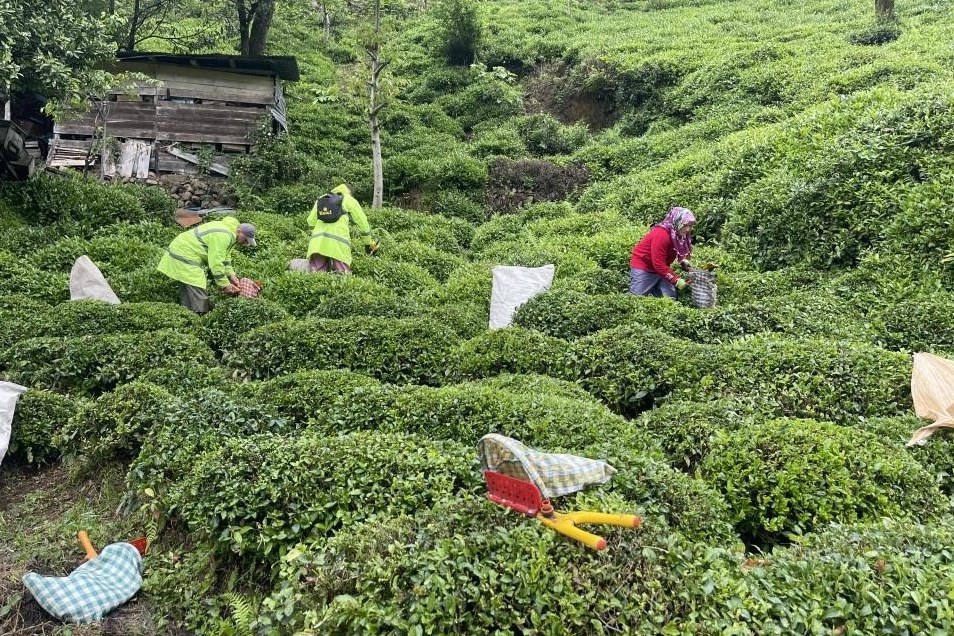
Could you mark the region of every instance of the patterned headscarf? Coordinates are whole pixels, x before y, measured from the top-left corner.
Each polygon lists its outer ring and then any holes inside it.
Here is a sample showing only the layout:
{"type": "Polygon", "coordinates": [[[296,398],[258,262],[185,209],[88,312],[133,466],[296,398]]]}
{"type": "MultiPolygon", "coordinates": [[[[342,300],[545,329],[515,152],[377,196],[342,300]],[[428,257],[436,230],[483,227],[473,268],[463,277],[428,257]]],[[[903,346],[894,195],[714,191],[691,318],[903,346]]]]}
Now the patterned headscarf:
{"type": "Polygon", "coordinates": [[[687,224],[696,222],[695,216],[688,208],[676,207],[672,207],[669,211],[664,220],[657,224],[667,230],[677,254],[677,260],[687,259],[691,255],[692,247],[691,235],[687,234],[683,236],[678,233],[678,230],[687,224]]]}

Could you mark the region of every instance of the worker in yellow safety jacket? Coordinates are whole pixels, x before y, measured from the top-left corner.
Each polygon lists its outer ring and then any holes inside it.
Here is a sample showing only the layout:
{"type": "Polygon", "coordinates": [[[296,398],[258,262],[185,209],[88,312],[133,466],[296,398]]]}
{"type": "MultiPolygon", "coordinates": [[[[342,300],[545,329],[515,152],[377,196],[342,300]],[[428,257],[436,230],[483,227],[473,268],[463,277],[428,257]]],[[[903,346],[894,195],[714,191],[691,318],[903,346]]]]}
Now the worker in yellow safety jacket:
{"type": "Polygon", "coordinates": [[[172,241],[158,264],[157,270],[179,282],[179,303],[197,313],[209,312],[209,299],[206,292],[207,282],[206,269],[210,270],[212,278],[220,289],[228,295],[237,295],[239,280],[231,264],[231,254],[236,243],[256,247],[254,224],[240,222],[234,217],[228,216],[220,220],[203,223],[180,234],[172,241]]]}
{"type": "Polygon", "coordinates": [[[350,222],[358,226],[367,254],[373,254],[378,248],[378,242],[373,238],[368,220],[360,204],[352,195],[348,185],[343,184],[332,189],[330,193],[318,198],[307,219],[307,223],[312,229],[307,255],[308,272],[321,272],[350,273],[352,260],[350,222]]]}

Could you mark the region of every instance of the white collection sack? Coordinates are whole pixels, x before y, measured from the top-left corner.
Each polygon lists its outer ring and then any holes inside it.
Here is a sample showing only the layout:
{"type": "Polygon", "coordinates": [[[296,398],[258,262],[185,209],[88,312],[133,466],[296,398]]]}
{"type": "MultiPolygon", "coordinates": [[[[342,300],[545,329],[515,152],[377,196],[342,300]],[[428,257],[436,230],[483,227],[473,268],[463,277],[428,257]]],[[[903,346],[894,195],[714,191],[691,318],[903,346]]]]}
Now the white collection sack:
{"type": "Polygon", "coordinates": [[[4,381],[0,381],[0,461],[1,463],[8,449],[12,431],[12,423],[17,402],[20,395],[27,390],[27,387],[4,381]]]}
{"type": "Polygon", "coordinates": [[[111,288],[99,269],[88,256],[83,255],[76,260],[71,270],[69,284],[71,300],[100,300],[112,304],[120,304],[120,300],[111,288]]]}
{"type": "Polygon", "coordinates": [[[514,266],[496,266],[492,268],[492,290],[491,294],[489,328],[494,329],[506,327],[511,324],[513,315],[517,308],[531,298],[550,289],[555,271],[555,266],[550,264],[541,267],[533,268],[514,266]]]}

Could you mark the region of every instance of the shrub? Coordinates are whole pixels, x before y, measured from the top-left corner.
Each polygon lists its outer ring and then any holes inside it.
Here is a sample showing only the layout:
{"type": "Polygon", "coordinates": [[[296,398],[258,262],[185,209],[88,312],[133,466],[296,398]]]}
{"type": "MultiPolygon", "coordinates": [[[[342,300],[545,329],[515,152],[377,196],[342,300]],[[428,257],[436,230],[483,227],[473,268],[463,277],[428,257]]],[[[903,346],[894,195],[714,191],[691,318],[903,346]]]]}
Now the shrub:
{"type": "Polygon", "coordinates": [[[343,407],[359,402],[366,389],[380,386],[380,382],[366,375],[343,370],[308,370],[289,374],[261,382],[248,383],[242,386],[239,395],[243,398],[255,403],[269,404],[277,413],[293,422],[304,425],[311,419],[325,417],[325,411],[331,410],[333,405],[341,402],[343,407]]]}
{"type": "Polygon", "coordinates": [[[907,356],[856,343],[806,339],[794,341],[776,337],[760,336],[733,341],[725,345],[696,345],[688,347],[681,356],[673,359],[664,376],[674,389],[673,397],[698,401],[723,397],[750,400],[770,405],[778,415],[839,422],[859,416],[884,416],[901,414],[911,402],[910,393],[911,359],[907,356]]]}
{"type": "Polygon", "coordinates": [[[456,385],[439,388],[423,387],[404,387],[394,394],[394,401],[388,411],[387,419],[380,422],[381,429],[422,435],[430,438],[454,440],[474,447],[482,436],[493,432],[517,439],[529,446],[548,452],[554,449],[576,449],[614,435],[625,427],[624,420],[593,400],[583,401],[544,394],[520,394],[472,385],[456,385]]]}
{"type": "Polygon", "coordinates": [[[151,429],[170,417],[181,407],[181,402],[168,390],[147,382],[135,381],[103,394],[85,405],[68,428],[63,431],[70,455],[79,456],[83,464],[90,470],[111,461],[129,462],[138,456],[143,442],[151,429]]]}
{"type": "Polygon", "coordinates": [[[644,412],[633,421],[634,426],[658,441],[668,460],[674,467],[691,475],[695,473],[700,462],[708,455],[714,439],[721,431],[732,431],[760,420],[750,406],[723,399],[707,402],[678,401],[670,402],[644,412]]]}
{"type": "Polygon", "coordinates": [[[481,30],[477,6],[462,0],[442,0],[436,5],[434,17],[439,26],[438,40],[440,52],[450,65],[468,65],[474,62],[481,37],[481,30]]]}
{"type": "Polygon", "coordinates": [[[782,419],[744,427],[717,435],[710,452],[700,465],[700,475],[726,496],[738,533],[759,544],[774,543],[789,533],[802,534],[836,521],[842,523],[908,515],[921,520],[942,510],[942,502],[932,476],[909,457],[883,444],[875,436],[816,421],[782,419]]]}
{"type": "Polygon", "coordinates": [[[0,350],[5,350],[19,341],[34,336],[33,326],[37,323],[40,316],[46,313],[50,306],[48,303],[20,294],[12,294],[8,295],[0,295],[0,350]]]}
{"type": "Polygon", "coordinates": [[[194,336],[167,330],[159,330],[146,335],[140,334],[95,335],[76,337],[41,337],[24,340],[6,352],[4,356],[10,377],[15,381],[40,388],[91,395],[111,390],[117,385],[130,381],[167,361],[188,352],[192,364],[207,365],[214,363],[213,355],[206,345],[194,336]]]}
{"type": "Polygon", "coordinates": [[[141,450],[131,463],[127,475],[127,501],[135,503],[143,489],[151,488],[157,493],[156,502],[160,504],[163,512],[171,512],[174,508],[164,494],[189,474],[202,454],[221,447],[229,440],[243,440],[261,433],[287,434],[296,430],[289,420],[279,415],[271,405],[247,401],[216,388],[211,388],[187,393],[176,397],[176,401],[145,428],[141,450]]]}
{"type": "Polygon", "coordinates": [[[691,351],[689,344],[670,337],[659,331],[636,323],[598,332],[570,343],[565,354],[557,361],[555,376],[574,380],[616,412],[631,417],[652,406],[654,400],[667,395],[670,391],[668,371],[673,364],[691,351]]]}
{"type": "MultiPolygon", "coordinates": [[[[147,198],[140,199],[140,189],[135,186],[131,188],[121,183],[104,185],[94,178],[87,178],[77,173],[66,177],[58,175],[43,174],[17,186],[15,191],[6,196],[25,219],[37,225],[45,225],[56,222],[72,222],[87,232],[94,229],[122,221],[136,222],[148,218],[142,204],[147,198]]],[[[147,202],[153,206],[151,195],[147,202]]]]}
{"type": "Polygon", "coordinates": [[[942,356],[954,356],[954,294],[939,292],[927,297],[919,297],[903,301],[878,313],[878,325],[879,339],[891,348],[914,352],[923,351],[932,352],[942,356]]]}
{"type": "Polygon", "coordinates": [[[8,458],[17,463],[40,464],[55,460],[62,450],[62,430],[67,429],[70,421],[83,407],[83,400],[41,389],[30,389],[19,397],[14,413],[8,458]]]}
{"type": "Polygon", "coordinates": [[[365,373],[384,381],[399,383],[437,384],[444,376],[445,352],[459,340],[455,333],[445,326],[418,319],[393,320],[367,317],[357,326],[350,320],[323,320],[315,319],[286,321],[251,330],[246,336],[242,348],[224,353],[223,359],[241,374],[251,378],[265,378],[297,370],[345,368],[365,373]]]}
{"type": "Polygon", "coordinates": [[[456,348],[449,351],[446,366],[448,378],[457,381],[484,378],[504,373],[547,373],[558,361],[568,346],[565,341],[538,332],[517,327],[506,328],[488,331],[460,344],[456,348]]]}
{"type": "Polygon", "coordinates": [[[290,317],[287,311],[276,302],[262,298],[250,302],[248,299],[235,298],[222,300],[202,318],[201,335],[215,352],[221,352],[239,345],[247,331],[275,322],[286,320],[290,317]]]}
{"type": "Polygon", "coordinates": [[[53,304],[69,299],[68,277],[66,274],[52,273],[35,268],[8,252],[0,252],[0,295],[20,295],[27,296],[35,300],[53,304]]]}
{"type": "Polygon", "coordinates": [[[378,294],[390,294],[390,290],[373,281],[357,276],[345,276],[319,273],[313,274],[294,272],[284,272],[269,281],[262,291],[261,299],[270,301],[291,315],[304,316],[316,310],[326,298],[332,297],[344,290],[367,297],[373,297],[378,294]]]}
{"type": "Polygon", "coordinates": [[[689,311],[674,307],[669,299],[642,298],[627,294],[594,295],[570,290],[553,290],[536,296],[517,308],[513,318],[514,324],[529,329],[535,329],[552,336],[570,340],[604,329],[615,327],[625,323],[638,322],[670,333],[681,316],[689,311]]]}
{"type": "Polygon", "coordinates": [[[425,511],[438,501],[455,496],[459,490],[474,492],[479,485],[473,452],[453,442],[434,442],[414,436],[359,433],[334,437],[306,433],[291,439],[272,434],[226,440],[219,448],[199,458],[187,477],[170,491],[169,500],[190,529],[215,537],[223,555],[231,551],[263,557],[279,557],[303,541],[330,536],[357,521],[425,511]],[[237,488],[246,494],[240,498],[233,497],[237,488]]]}
{"type": "Polygon", "coordinates": [[[47,310],[36,318],[33,329],[34,336],[61,337],[91,335],[144,333],[168,329],[187,333],[195,331],[198,324],[197,316],[182,306],[169,303],[124,303],[116,305],[94,300],[82,300],[61,303],[47,310]]]}

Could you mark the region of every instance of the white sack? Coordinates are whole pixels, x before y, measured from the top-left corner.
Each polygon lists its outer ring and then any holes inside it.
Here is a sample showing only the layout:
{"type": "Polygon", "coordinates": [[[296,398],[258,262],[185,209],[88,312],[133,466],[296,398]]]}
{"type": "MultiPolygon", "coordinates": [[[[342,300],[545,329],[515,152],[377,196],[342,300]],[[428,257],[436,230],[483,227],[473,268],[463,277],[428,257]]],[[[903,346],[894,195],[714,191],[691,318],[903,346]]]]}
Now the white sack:
{"type": "Polygon", "coordinates": [[[112,304],[120,304],[120,300],[111,288],[100,270],[87,256],[83,255],[76,260],[71,270],[69,284],[71,300],[100,300],[112,304]]]}
{"type": "Polygon", "coordinates": [[[550,288],[554,276],[555,266],[551,264],[540,267],[532,268],[513,266],[496,266],[492,268],[492,290],[491,295],[489,329],[505,328],[511,324],[514,312],[521,305],[536,295],[546,291],[550,288]]]}
{"type": "Polygon", "coordinates": [[[0,461],[1,463],[8,449],[12,431],[12,423],[17,402],[20,394],[26,391],[27,387],[4,381],[0,381],[0,461]]]}
{"type": "Polygon", "coordinates": [[[289,271],[298,272],[307,272],[309,263],[308,259],[297,258],[299,259],[293,259],[289,262],[288,269],[289,271]]]}

